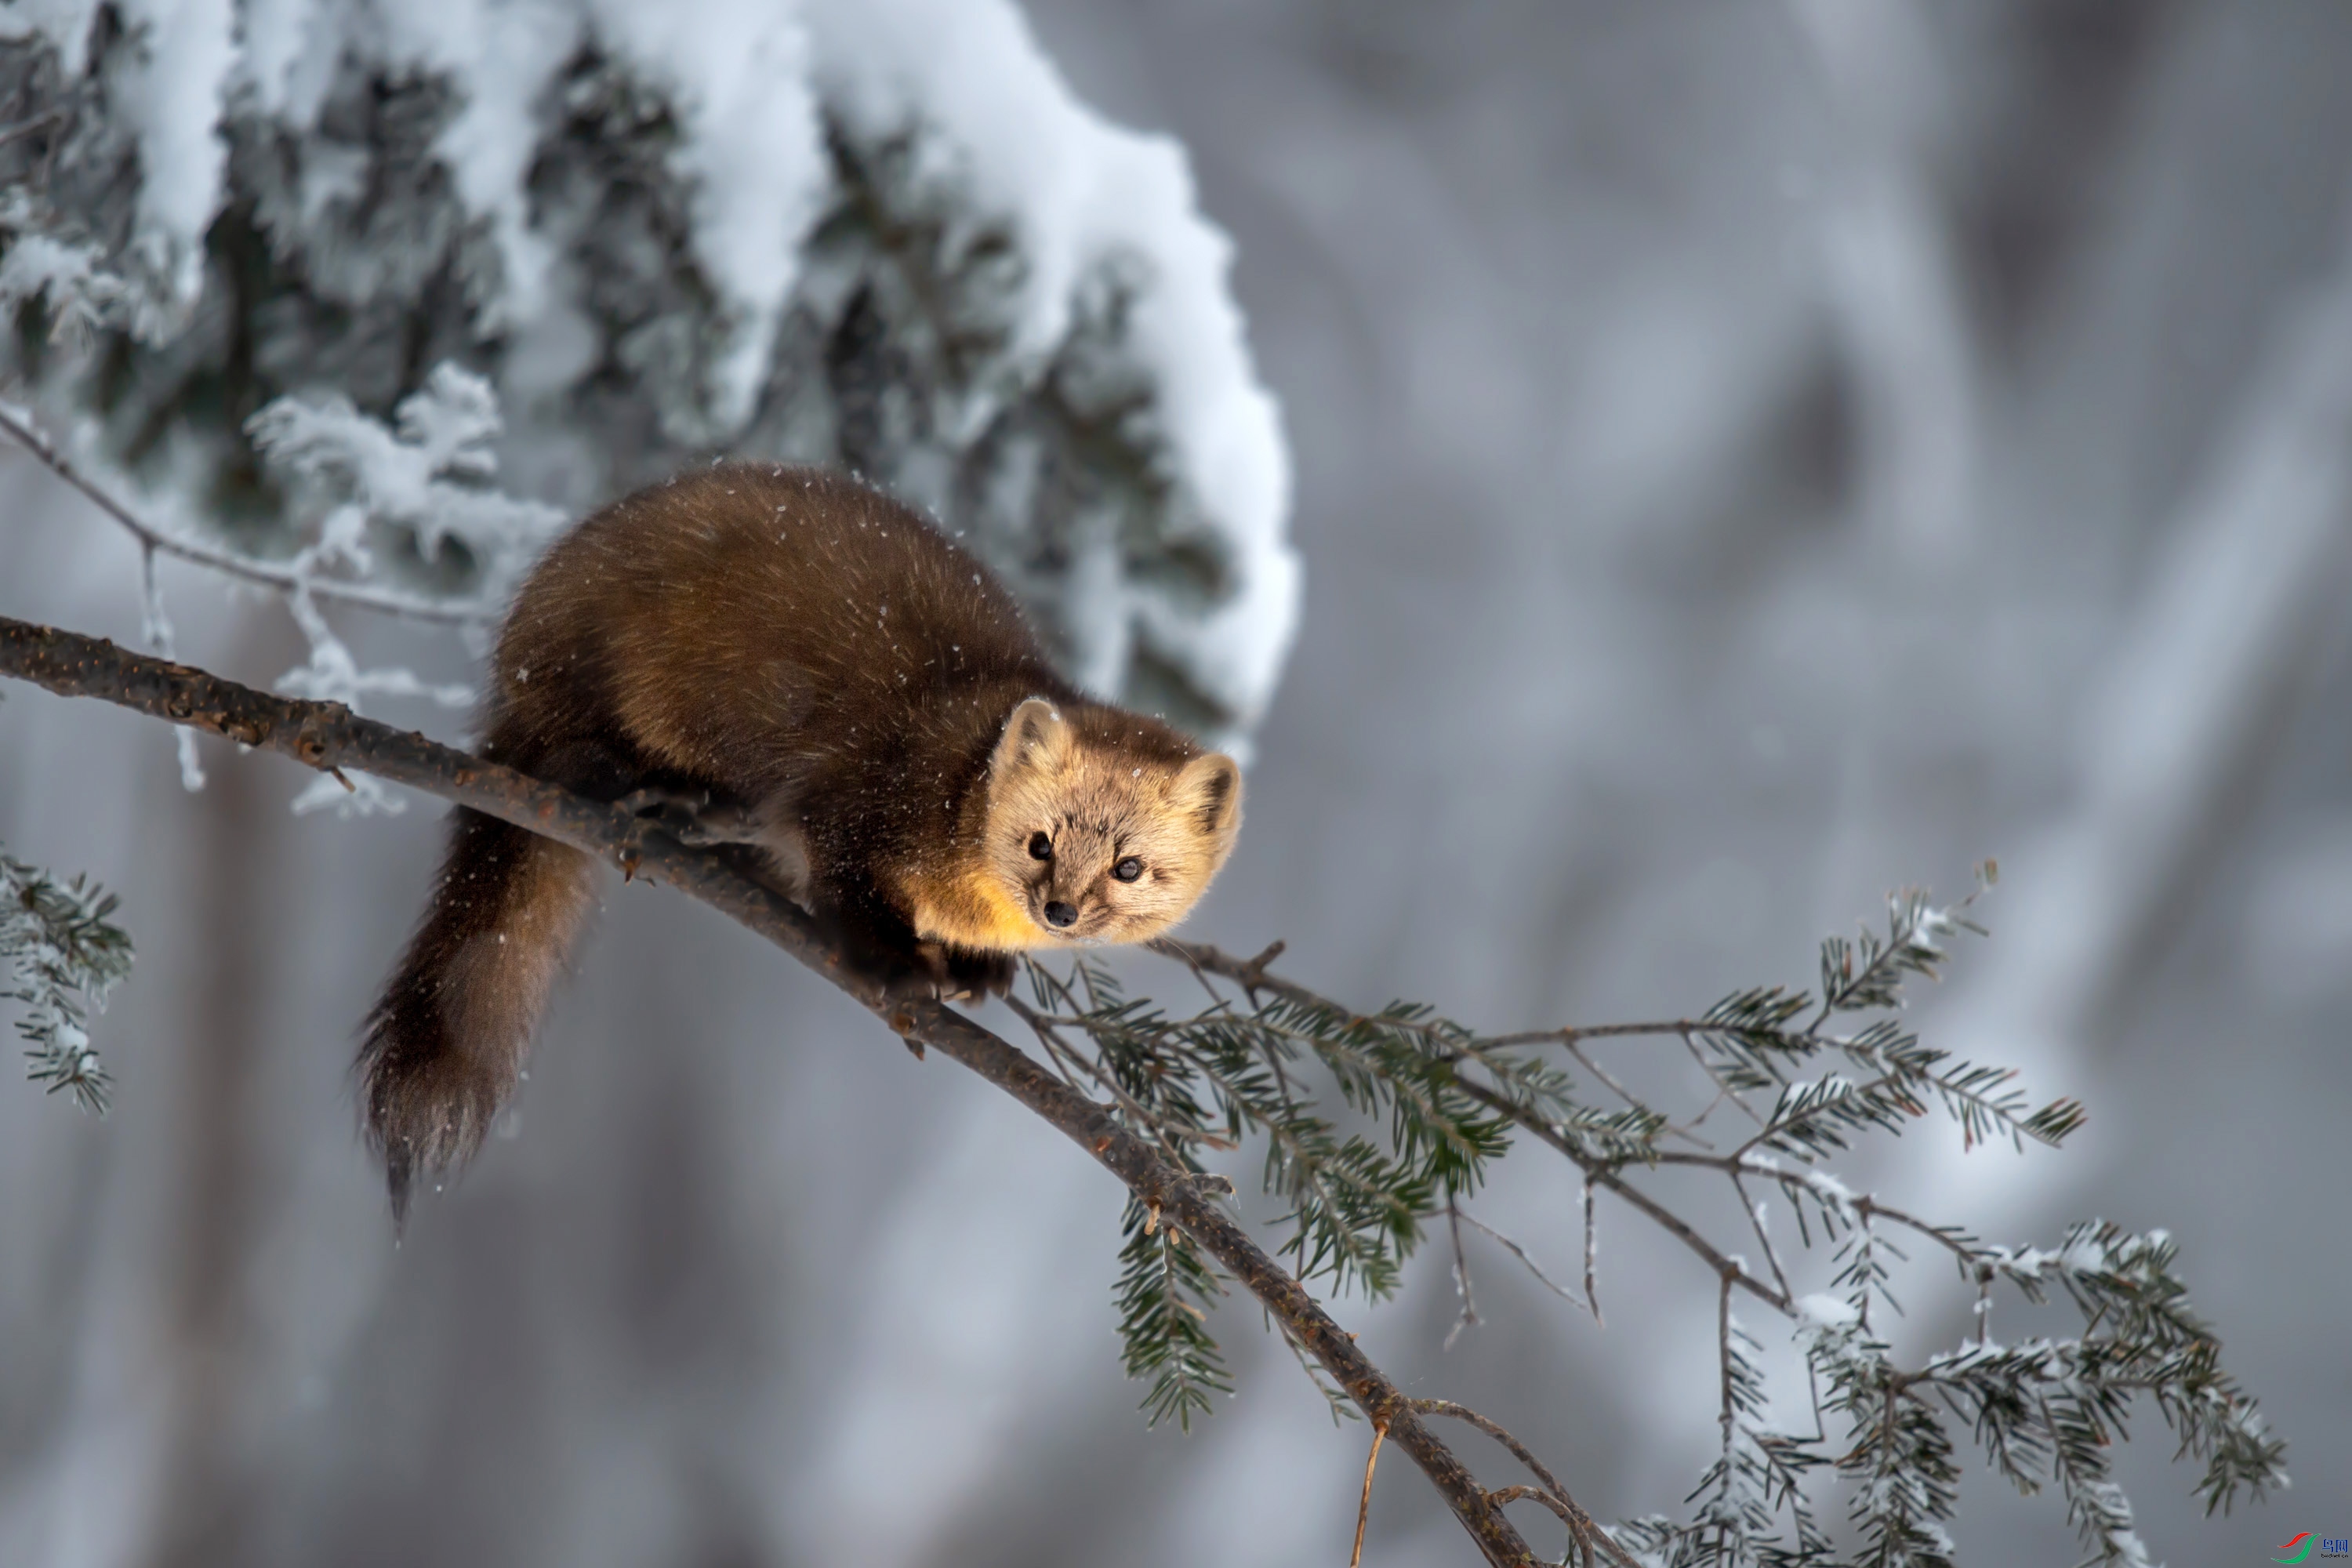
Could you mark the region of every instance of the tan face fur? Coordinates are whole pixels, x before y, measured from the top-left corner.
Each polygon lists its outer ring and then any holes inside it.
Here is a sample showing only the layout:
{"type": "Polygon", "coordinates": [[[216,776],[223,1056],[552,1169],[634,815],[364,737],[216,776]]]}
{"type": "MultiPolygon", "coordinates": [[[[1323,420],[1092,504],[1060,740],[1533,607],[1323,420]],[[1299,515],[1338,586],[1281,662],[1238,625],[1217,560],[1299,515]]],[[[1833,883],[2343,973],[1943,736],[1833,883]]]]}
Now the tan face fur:
{"type": "Polygon", "coordinates": [[[1241,777],[1232,757],[1205,753],[1179,765],[1088,742],[1046,700],[1033,698],[1020,704],[1007,721],[991,764],[985,854],[987,871],[1032,923],[1031,946],[1136,942],[1156,935],[1189,912],[1230,853],[1241,821],[1241,777]]]}

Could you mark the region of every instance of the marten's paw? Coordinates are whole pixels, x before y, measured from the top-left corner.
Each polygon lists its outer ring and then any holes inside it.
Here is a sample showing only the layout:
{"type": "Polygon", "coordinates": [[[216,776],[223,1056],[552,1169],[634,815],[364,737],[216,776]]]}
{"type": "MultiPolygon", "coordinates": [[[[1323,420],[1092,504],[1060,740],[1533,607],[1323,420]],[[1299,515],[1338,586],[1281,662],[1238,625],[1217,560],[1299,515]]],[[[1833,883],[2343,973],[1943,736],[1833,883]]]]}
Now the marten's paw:
{"type": "Polygon", "coordinates": [[[820,910],[819,923],[835,943],[849,973],[844,977],[878,989],[893,999],[911,1001],[973,1001],[1009,992],[1015,970],[1012,954],[956,948],[940,941],[919,937],[888,912],[854,906],[820,910]]]}
{"type": "Polygon", "coordinates": [[[978,1002],[991,995],[1003,996],[1009,993],[1016,974],[1015,960],[1011,953],[950,949],[945,952],[943,995],[950,999],[978,1002]]]}
{"type": "Polygon", "coordinates": [[[691,848],[761,842],[751,811],[737,803],[718,799],[707,791],[682,793],[658,787],[646,787],[625,796],[619,804],[634,816],[691,848]]]}
{"type": "Polygon", "coordinates": [[[890,986],[895,994],[919,996],[927,1000],[974,1002],[1008,993],[1014,973],[1012,955],[959,949],[925,939],[915,945],[916,968],[910,973],[896,978],[890,986]]]}
{"type": "Polygon", "coordinates": [[[944,966],[913,933],[878,921],[858,920],[847,911],[820,910],[818,923],[840,957],[840,978],[854,990],[877,990],[893,1000],[932,1001],[940,998],[945,977],[944,966]]]}

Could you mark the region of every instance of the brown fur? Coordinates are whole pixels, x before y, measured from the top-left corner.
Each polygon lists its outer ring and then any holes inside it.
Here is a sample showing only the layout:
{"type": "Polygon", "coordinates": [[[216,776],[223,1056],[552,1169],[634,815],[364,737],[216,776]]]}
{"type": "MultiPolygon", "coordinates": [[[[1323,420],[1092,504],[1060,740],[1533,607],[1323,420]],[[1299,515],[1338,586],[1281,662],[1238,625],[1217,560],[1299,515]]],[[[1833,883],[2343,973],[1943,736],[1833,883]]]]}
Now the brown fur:
{"type": "MultiPolygon", "coordinates": [[[[646,788],[706,794],[749,822],[763,875],[820,915],[858,961],[894,979],[971,991],[1003,984],[1016,950],[1145,940],[1187,913],[1229,853],[1241,819],[1238,768],[1159,721],[1086,699],[1054,672],[1013,599],[977,562],[917,515],[849,479],[814,469],[731,467],[702,471],[616,502],[557,542],[520,591],[501,637],[485,720],[484,755],[602,800],[646,788]]],[[[539,1011],[594,890],[586,857],[462,809],[432,905],[368,1024],[362,1058],[369,1130],[384,1152],[397,1214],[415,1175],[463,1162],[513,1085],[539,1011]]]]}

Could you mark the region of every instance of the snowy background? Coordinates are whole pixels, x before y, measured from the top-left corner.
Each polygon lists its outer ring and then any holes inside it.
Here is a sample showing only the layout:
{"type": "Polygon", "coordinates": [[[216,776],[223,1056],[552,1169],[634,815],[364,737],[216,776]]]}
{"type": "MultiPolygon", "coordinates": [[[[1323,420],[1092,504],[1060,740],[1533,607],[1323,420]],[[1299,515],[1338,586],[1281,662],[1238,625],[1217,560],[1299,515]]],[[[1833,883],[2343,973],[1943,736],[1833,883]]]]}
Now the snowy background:
{"type": "MultiPolygon", "coordinates": [[[[2003,868],[1979,943],[1918,1021],[2092,1106],[2081,1143],[2061,1157],[1923,1150],[1866,1176],[1998,1239],[2046,1239],[2080,1215],[2169,1228],[2237,1368],[2291,1443],[2297,1489],[2249,1517],[2203,1521],[2156,1436],[2124,1461],[2154,1552],[2178,1564],[2244,1561],[2296,1531],[2352,1525],[2352,1383],[2342,1149],[2352,1097],[2352,16],[2321,6],[1801,1],[1713,6],[1043,1],[1029,15],[1078,97],[1121,122],[1181,138],[1205,212],[1231,235],[1251,354],[1281,405],[1306,588],[1295,647],[1258,731],[1244,844],[1193,928],[1234,949],[1288,939],[1290,970],[1354,1000],[1419,995],[1494,1028],[1687,1010],[1738,984],[1809,976],[1813,942],[1909,880],[1958,891],[1985,855],[2003,868]]],[[[1224,1314],[1242,1392],[1201,1432],[1146,1432],[1118,1373],[1109,1293],[1119,1197],[1098,1171],[976,1081],[909,1057],[825,988],[678,900],[617,887],[548,1026],[515,1129],[394,1248],[350,1107],[350,1033],[414,914],[438,838],[435,809],[356,824],[289,813],[299,771],[206,745],[207,790],[192,797],[152,722],[16,690],[0,706],[0,841],[120,889],[141,961],[97,1033],[120,1078],[117,1113],[96,1123],[25,1087],[0,1094],[0,1563],[1267,1563],[1344,1560],[1362,1452],[1245,1310],[1224,1314]]],[[[1437,1249],[1393,1306],[1340,1313],[1413,1392],[1464,1398],[1527,1436],[1602,1518],[1673,1508],[1713,1443],[1712,1282],[1604,1201],[1599,1331],[1489,1252],[1474,1253],[1483,1322],[1441,1351],[1455,1301],[1437,1249]]],[[[137,552],[30,463],[0,454],[0,612],[136,637],[137,552]]],[[[257,682],[307,657],[281,609],[165,565],[184,652],[257,682]]],[[[1974,1481],[1956,1532],[1965,1563],[2074,1562],[2059,1510],[1974,1481]]],[[[1405,1467],[1382,1468],[1368,1563],[1468,1562],[1457,1528],[1405,1467]]],[[[1574,1258],[1573,1192],[1540,1167],[1505,1181],[1479,1211],[1563,1270],[1574,1258]]],[[[448,682],[469,675],[454,640],[349,618],[355,651],[448,682]]],[[[1956,1338],[1960,1301],[1927,1291],[1918,1332],[1956,1338]]],[[[454,733],[446,712],[383,703],[386,715],[454,733]]]]}

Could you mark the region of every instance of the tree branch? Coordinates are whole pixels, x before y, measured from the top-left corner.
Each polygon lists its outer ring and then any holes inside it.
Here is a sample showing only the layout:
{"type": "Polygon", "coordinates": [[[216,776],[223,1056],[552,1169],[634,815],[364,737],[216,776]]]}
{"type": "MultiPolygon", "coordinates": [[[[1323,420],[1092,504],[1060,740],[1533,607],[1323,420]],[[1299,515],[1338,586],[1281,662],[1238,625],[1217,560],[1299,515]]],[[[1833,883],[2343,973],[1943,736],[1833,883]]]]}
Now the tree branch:
{"type": "Polygon", "coordinates": [[[1622,1568],[1639,1568],[1638,1564],[1575,1500],[1564,1486],[1521,1441],[1498,1424],[1455,1402],[1429,1398],[1414,1399],[1414,1408],[1423,1414],[1448,1417],[1466,1423],[1499,1443],[1532,1472],[1542,1485],[1537,1489],[1511,1488],[1491,1494],[1498,1504],[1524,1496],[1536,1496],[1562,1518],[1569,1527],[1575,1543],[1590,1553],[1596,1546],[1622,1568]]]}
{"type": "Polygon", "coordinates": [[[478,603],[437,602],[417,595],[321,578],[207,544],[151,524],[79,469],[20,408],[0,401],[0,431],[137,539],[148,555],[160,552],[289,595],[299,594],[431,624],[487,626],[498,620],[497,608],[478,603]]]}
{"type": "Polygon", "coordinates": [[[1140,1201],[1182,1229],[1259,1300],[1294,1342],[1310,1351],[1376,1426],[1414,1459],[1492,1565],[1518,1568],[1538,1561],[1491,1495],[1421,1420],[1413,1403],[1366,1357],[1300,1284],[1211,1201],[1198,1182],[1122,1126],[1108,1107],[1085,1097],[993,1033],[938,1002],[895,996],[844,963],[799,908],[729,869],[717,859],[652,831],[625,805],[597,804],[420,736],[360,717],[341,704],[278,698],[186,666],[137,655],[103,640],[0,616],[0,672],[68,697],[92,697],[288,757],[320,771],[357,770],[446,799],[616,863],[625,875],[667,885],[731,918],[830,980],[905,1038],[942,1053],[1021,1102],[1092,1155],[1140,1201]]]}
{"type": "MultiPolygon", "coordinates": [[[[1198,972],[1218,974],[1236,983],[1253,994],[1263,991],[1310,1005],[1336,1007],[1337,1004],[1305,987],[1268,973],[1265,968],[1286,945],[1279,942],[1252,960],[1240,960],[1210,944],[1162,937],[1147,943],[1150,950],[1190,965],[1198,972]]],[[[1643,1037],[1687,1037],[1696,1033],[1721,1032],[1723,1026],[1693,1018],[1559,1027],[1481,1037],[1481,1047],[1493,1048],[1546,1043],[1571,1044],[1591,1039],[1643,1037]]],[[[1412,1023],[1394,1019],[1382,1019],[1386,1026],[1412,1028],[1412,1023]]]]}

